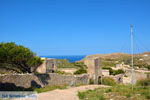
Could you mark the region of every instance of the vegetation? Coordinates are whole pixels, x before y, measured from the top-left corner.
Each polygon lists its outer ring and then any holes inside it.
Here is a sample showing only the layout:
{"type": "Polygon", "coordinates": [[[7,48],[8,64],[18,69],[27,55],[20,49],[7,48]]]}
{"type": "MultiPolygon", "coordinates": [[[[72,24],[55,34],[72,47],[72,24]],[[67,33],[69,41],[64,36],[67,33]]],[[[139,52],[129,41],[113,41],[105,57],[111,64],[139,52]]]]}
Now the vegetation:
{"type": "Polygon", "coordinates": [[[38,88],[32,89],[35,91],[39,93],[44,92],[45,92],[57,89],[66,89],[67,87],[67,85],[56,85],[54,86],[46,86],[42,88],[38,88]]]}
{"type": "Polygon", "coordinates": [[[75,73],[74,71],[74,74],[82,74],[87,73],[87,69],[86,71],[87,66],[85,65],[83,64],[85,63],[79,62],[75,62],[74,65],[78,67],[78,69],[75,73]]]}
{"type": "Polygon", "coordinates": [[[88,67],[82,62],[74,62],[74,64],[73,62],[74,66],[78,67],[76,68],[81,68],[86,69],[88,67]]]}
{"type": "Polygon", "coordinates": [[[57,70],[56,69],[55,73],[66,75],[68,75],[72,73],[67,73],[63,71],[57,70]]]}
{"type": "Polygon", "coordinates": [[[75,73],[74,71],[74,74],[83,74],[88,72],[84,69],[82,68],[78,69],[75,73]]]}
{"type": "Polygon", "coordinates": [[[108,67],[104,67],[101,69],[105,69],[109,70],[110,74],[111,75],[115,75],[122,74],[126,73],[124,71],[120,69],[116,70],[111,69],[113,68],[108,67]]]}
{"type": "Polygon", "coordinates": [[[16,45],[15,43],[9,42],[11,43],[0,43],[0,68],[3,68],[8,70],[12,70],[19,73],[29,73],[34,72],[39,65],[42,64],[42,60],[38,57],[33,52],[21,45],[16,45]]]}
{"type": "MultiPolygon", "coordinates": [[[[150,70],[150,65],[146,62],[149,62],[149,59],[148,61],[144,60],[145,58],[141,57],[143,56],[135,55],[133,61],[134,59],[134,66],[140,68],[148,68],[146,69],[150,70]],[[143,59],[143,60],[141,60],[139,59],[143,59]]],[[[131,65],[131,57],[130,56],[128,57],[123,57],[120,61],[124,62],[126,65],[131,65]]]]}
{"type": "MultiPolygon", "coordinates": [[[[89,84],[94,84],[94,80],[92,79],[89,80],[89,84]]],[[[99,80],[100,81],[100,80],[99,80]]],[[[100,83],[100,82],[99,82],[100,83]]]]}
{"type": "Polygon", "coordinates": [[[149,78],[141,80],[138,81],[136,85],[134,85],[133,90],[131,85],[126,85],[118,84],[120,85],[114,84],[112,83],[115,82],[111,80],[113,79],[105,78],[103,81],[104,84],[108,85],[112,85],[112,87],[105,88],[101,88],[93,90],[89,90],[84,92],[79,92],[78,95],[80,99],[81,100],[111,100],[109,99],[118,100],[123,100],[121,99],[126,100],[150,100],[150,80],[149,78]],[[105,82],[107,83],[104,83],[105,82]]]}
{"type": "Polygon", "coordinates": [[[150,65],[147,65],[146,67],[149,71],[150,69],[150,65]]]}
{"type": "Polygon", "coordinates": [[[79,99],[82,100],[105,100],[105,98],[103,94],[104,93],[100,91],[98,92],[95,90],[89,90],[85,92],[78,92],[79,99]]]}
{"type": "Polygon", "coordinates": [[[116,62],[109,59],[104,59],[103,61],[102,59],[101,66],[104,67],[112,67],[116,66],[117,63],[114,63],[116,62]]]}
{"type": "MultiPolygon", "coordinates": [[[[86,64],[85,66],[83,62],[75,62],[71,63],[67,60],[61,59],[59,59],[57,60],[58,68],[76,68],[77,70],[77,71],[73,73],[75,74],[80,74],[87,73],[86,68],[87,68],[86,64]]],[[[56,73],[63,74],[67,74],[67,73],[60,71],[56,71],[56,73]]]]}
{"type": "Polygon", "coordinates": [[[89,90],[85,92],[79,92],[78,95],[80,99],[81,100],[111,100],[109,99],[118,100],[122,100],[120,99],[127,100],[149,100],[150,98],[150,87],[145,87],[147,88],[135,86],[133,90],[132,89],[130,85],[115,85],[115,86],[108,88],[101,88],[93,90],[89,90]]]}
{"type": "Polygon", "coordinates": [[[77,66],[75,66],[72,62],[71,64],[68,60],[64,59],[59,59],[57,60],[58,68],[77,68],[77,66]]]}
{"type": "Polygon", "coordinates": [[[137,82],[138,87],[139,86],[144,86],[142,87],[149,86],[150,86],[150,78],[145,78],[147,79],[142,79],[138,81],[137,82]]]}
{"type": "MultiPolygon", "coordinates": [[[[122,53],[114,53],[110,54],[105,54],[91,55],[86,57],[85,59],[88,58],[100,57],[101,59],[101,66],[104,67],[108,67],[106,68],[111,67],[115,67],[117,63],[118,64],[119,64],[123,62],[125,63],[123,64],[130,65],[131,65],[131,55],[122,53]]],[[[149,61],[150,63],[150,57],[148,56],[144,57],[146,56],[142,56],[145,54],[149,55],[150,53],[148,52],[149,53],[135,54],[134,57],[134,66],[138,68],[145,68],[149,70],[150,70],[150,66],[149,61]]]]}
{"type": "Polygon", "coordinates": [[[86,65],[85,66],[83,62],[76,62],[70,63],[68,60],[64,59],[57,59],[58,68],[87,68],[86,65]]]}
{"type": "MultiPolygon", "coordinates": [[[[109,77],[105,77],[103,78],[102,79],[102,84],[107,85],[113,86],[117,84],[116,83],[114,79],[109,77]]],[[[100,80],[99,83],[101,84],[100,80]]]]}

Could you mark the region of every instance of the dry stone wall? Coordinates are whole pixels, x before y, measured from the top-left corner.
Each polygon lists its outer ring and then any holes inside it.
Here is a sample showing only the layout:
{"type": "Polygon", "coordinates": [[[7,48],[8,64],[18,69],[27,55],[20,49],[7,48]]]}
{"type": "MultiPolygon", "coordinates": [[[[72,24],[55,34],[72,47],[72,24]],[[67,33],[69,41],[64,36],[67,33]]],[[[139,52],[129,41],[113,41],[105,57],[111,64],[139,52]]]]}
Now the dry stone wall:
{"type": "Polygon", "coordinates": [[[43,87],[49,85],[58,85],[69,84],[67,85],[74,84],[88,84],[89,80],[88,76],[87,74],[79,75],[62,75],[54,73],[49,73],[51,74],[17,74],[9,75],[11,74],[7,75],[0,75],[0,89],[4,87],[1,86],[12,86],[24,88],[30,88],[39,87],[43,87]]]}

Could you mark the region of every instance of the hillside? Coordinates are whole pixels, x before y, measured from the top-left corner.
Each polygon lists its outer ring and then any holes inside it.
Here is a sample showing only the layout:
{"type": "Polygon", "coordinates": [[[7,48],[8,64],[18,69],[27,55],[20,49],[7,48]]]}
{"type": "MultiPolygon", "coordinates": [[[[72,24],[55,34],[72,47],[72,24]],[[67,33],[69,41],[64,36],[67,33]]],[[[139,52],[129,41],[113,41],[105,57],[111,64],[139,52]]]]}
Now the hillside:
{"type": "MultiPolygon", "coordinates": [[[[113,53],[111,54],[100,54],[90,55],[86,57],[82,60],[80,61],[82,62],[87,59],[95,58],[99,57],[97,58],[101,58],[101,61],[102,67],[113,67],[117,64],[119,64],[123,62],[128,65],[132,64],[131,63],[131,55],[126,53],[113,53]]],[[[143,52],[145,53],[135,54],[134,55],[134,66],[141,68],[146,68],[150,69],[150,52],[143,52]]]]}
{"type": "Polygon", "coordinates": [[[99,57],[103,59],[117,59],[123,57],[127,57],[131,55],[124,53],[114,53],[110,54],[100,54],[90,55],[85,58],[92,58],[99,57]]]}

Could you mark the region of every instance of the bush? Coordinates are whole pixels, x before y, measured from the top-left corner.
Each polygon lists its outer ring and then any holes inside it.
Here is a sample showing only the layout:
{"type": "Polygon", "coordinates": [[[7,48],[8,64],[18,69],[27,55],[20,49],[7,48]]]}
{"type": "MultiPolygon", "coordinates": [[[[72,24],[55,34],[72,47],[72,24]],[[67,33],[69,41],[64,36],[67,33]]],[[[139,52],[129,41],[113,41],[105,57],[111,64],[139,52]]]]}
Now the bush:
{"type": "Polygon", "coordinates": [[[146,67],[149,71],[150,69],[150,65],[147,65],[146,67]]]}
{"type": "Polygon", "coordinates": [[[122,70],[121,69],[117,70],[112,70],[112,73],[110,74],[115,75],[126,73],[122,70]]]}
{"type": "Polygon", "coordinates": [[[42,64],[42,61],[39,56],[38,58],[33,52],[21,45],[15,45],[17,44],[10,42],[12,43],[0,43],[0,63],[1,67],[6,68],[10,70],[14,70],[14,71],[22,73],[21,72],[25,73],[27,72],[29,73],[34,72],[39,65],[42,64]]]}
{"type": "Polygon", "coordinates": [[[56,70],[55,73],[66,75],[68,75],[72,73],[63,72],[65,71],[56,70]]]}
{"type": "Polygon", "coordinates": [[[102,80],[102,84],[106,85],[110,85],[111,86],[116,85],[116,83],[114,79],[109,77],[103,77],[102,80]]]}
{"type": "Polygon", "coordinates": [[[89,82],[89,84],[94,84],[94,80],[92,79],[90,79],[89,82]]]}
{"type": "Polygon", "coordinates": [[[80,99],[84,99],[86,94],[82,92],[78,92],[78,95],[80,99]]]}
{"type": "Polygon", "coordinates": [[[142,86],[150,86],[150,78],[145,78],[147,79],[144,79],[137,81],[137,85],[142,86]]]}
{"type": "Polygon", "coordinates": [[[75,73],[74,71],[74,74],[83,74],[88,72],[84,69],[82,68],[78,69],[75,73]]]}
{"type": "Polygon", "coordinates": [[[102,69],[110,70],[109,71],[111,76],[112,75],[116,75],[126,73],[124,71],[120,69],[116,70],[114,70],[110,67],[103,67],[102,69]]]}

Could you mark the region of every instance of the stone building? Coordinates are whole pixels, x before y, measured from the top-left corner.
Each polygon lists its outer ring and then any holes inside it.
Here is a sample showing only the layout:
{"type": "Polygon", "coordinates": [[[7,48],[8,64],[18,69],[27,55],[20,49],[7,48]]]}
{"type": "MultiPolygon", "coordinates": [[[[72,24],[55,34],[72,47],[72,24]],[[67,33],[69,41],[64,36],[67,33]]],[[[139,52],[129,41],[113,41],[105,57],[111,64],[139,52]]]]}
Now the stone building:
{"type": "Polygon", "coordinates": [[[56,59],[40,58],[43,60],[43,64],[42,64],[37,68],[36,72],[41,73],[53,73],[56,69],[57,71],[56,59]]]}
{"type": "Polygon", "coordinates": [[[89,75],[90,79],[94,79],[94,81],[97,85],[98,82],[98,79],[101,78],[102,74],[102,71],[100,65],[100,58],[86,58],[88,59],[84,60],[84,63],[87,67],[87,72],[89,75]]]}

